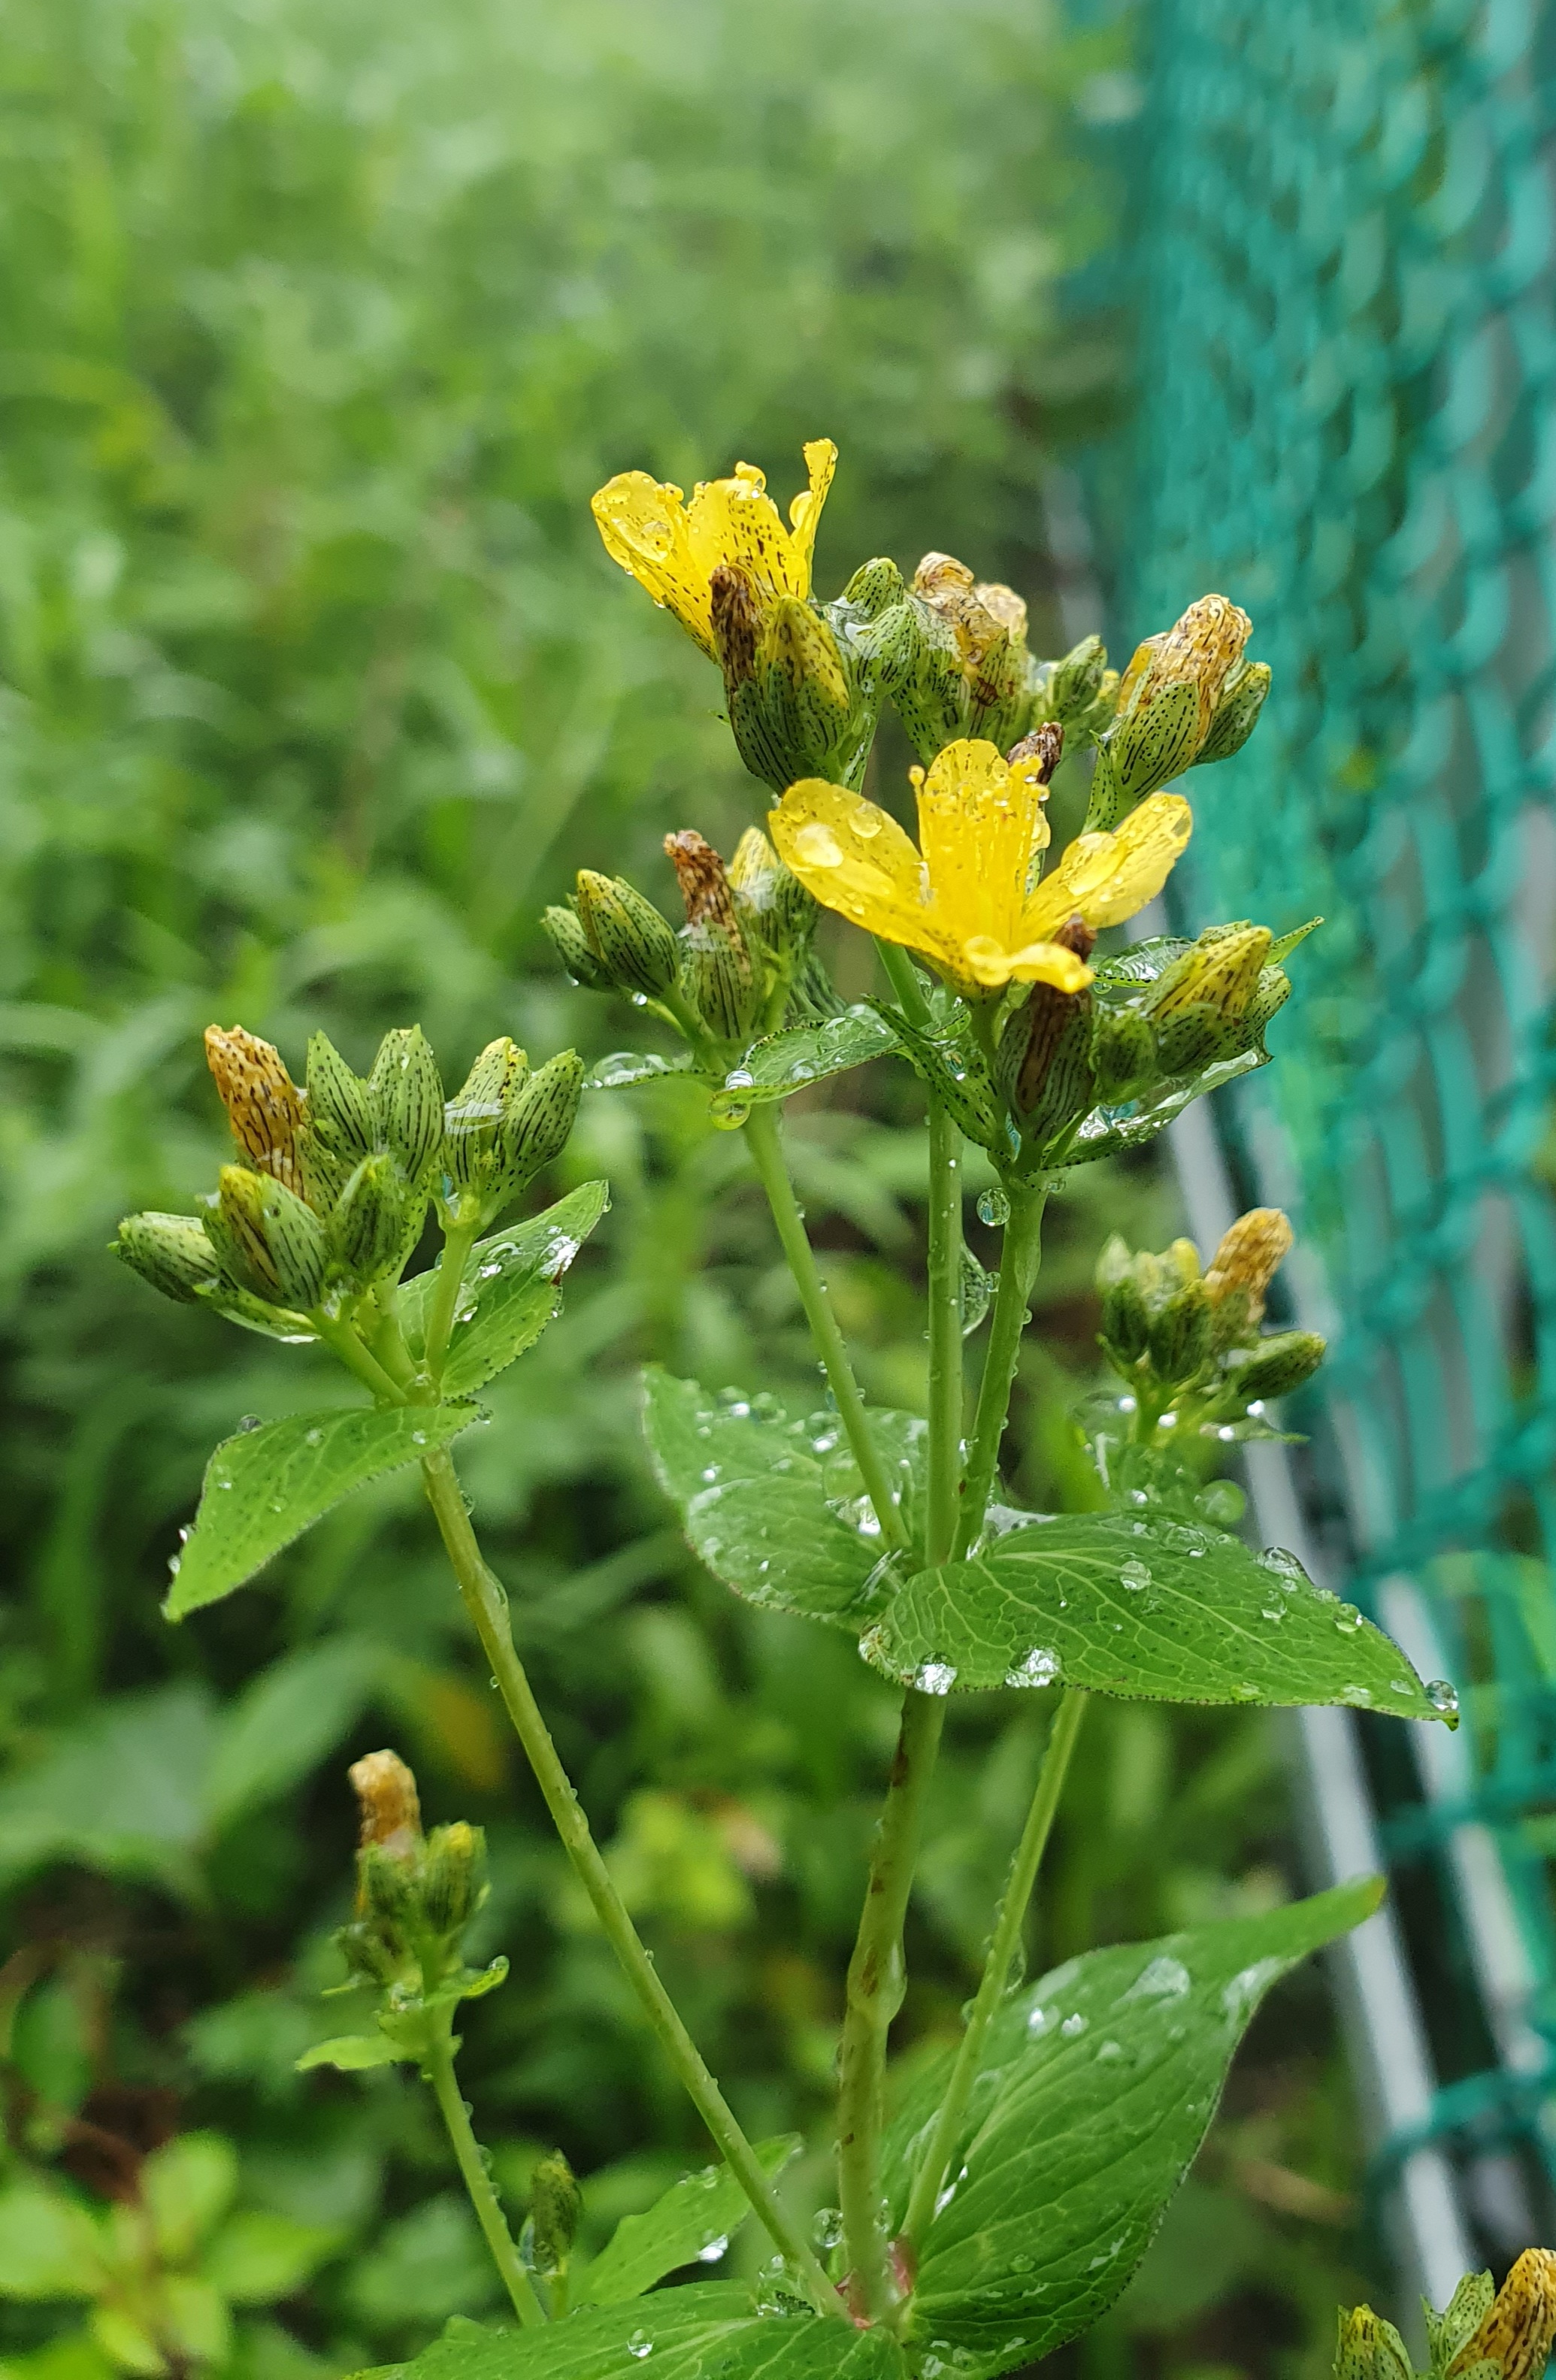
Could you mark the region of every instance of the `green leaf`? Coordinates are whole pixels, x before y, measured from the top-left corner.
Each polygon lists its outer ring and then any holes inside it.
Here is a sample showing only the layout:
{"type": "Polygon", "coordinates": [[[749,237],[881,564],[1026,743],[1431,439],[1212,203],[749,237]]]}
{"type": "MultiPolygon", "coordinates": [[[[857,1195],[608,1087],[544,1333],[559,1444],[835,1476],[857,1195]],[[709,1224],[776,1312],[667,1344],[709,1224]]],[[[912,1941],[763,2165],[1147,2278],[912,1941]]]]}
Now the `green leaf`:
{"type": "Polygon", "coordinates": [[[89,2214],[63,2192],[23,2179],[0,2192],[0,2297],[26,2300],[80,2299],[92,2295],[96,2277],[98,2232],[89,2214]]]}
{"type": "Polygon", "coordinates": [[[750,1044],[727,1075],[712,1101],[714,1112],[732,1113],[758,1104],[782,1099],[808,1086],[895,1050],[898,1039],[891,1026],[869,1006],[857,1005],[825,1021],[783,1030],[750,1044]]]}
{"type": "Polygon", "coordinates": [[[1440,1718],[1405,1656],[1352,1608],[1312,1584],[1295,1559],[1273,1548],[1259,1557],[1224,1532],[1172,1519],[1102,1512],[1038,1521],[1013,1529],[979,1557],[912,1576],[861,1644],[868,1659],[891,1677],[935,1692],[1067,1684],[1120,1696],[1179,1702],[1288,1706],[1342,1704],[1416,1718],[1440,1718]]]}
{"type": "Polygon", "coordinates": [[[339,2243],[339,2233],[302,2223],[286,2215],[267,2210],[245,2209],[233,2216],[211,2242],[201,2259],[201,2274],[229,2303],[244,2306],[268,2304],[294,2294],[339,2243]]]}
{"type": "Polygon", "coordinates": [[[637,2362],[651,2362],[652,2380],[906,2380],[908,2367],[899,2346],[881,2329],[860,2333],[845,2322],[804,2314],[763,2315],[757,2313],[749,2291],[737,2284],[687,2286],[620,2305],[582,2310],[541,2330],[471,2337],[467,2325],[437,2340],[404,2369],[408,2380],[623,2380],[637,2362]]]}
{"type": "MultiPolygon", "coordinates": [[[[574,2289],[575,2304],[608,2305],[637,2297],[670,2272],[698,2261],[716,2261],[751,2209],[738,2180],[727,2167],[719,2164],[682,2178],[644,2213],[624,2217],[607,2244],[574,2289]]],[[[777,2175],[803,2145],[798,2135],[787,2134],[757,2145],[755,2153],[769,2177],[777,2175]]]]}
{"type": "Polygon", "coordinates": [[[390,2065],[407,2059],[411,2053],[398,2047],[383,2034],[338,2036],[312,2046],[295,2060],[297,2072],[326,2066],[343,2071],[361,2071],[390,2065]]]}
{"type": "Polygon", "coordinates": [[[622,1051],[611,1053],[597,1061],[585,1076],[582,1087],[586,1090],[625,1087],[670,1075],[687,1076],[699,1071],[689,1053],[668,1059],[655,1053],[622,1051]]]}
{"type": "MultiPolygon", "coordinates": [[[[881,1610],[886,1590],[878,1578],[881,1557],[879,1529],[833,1413],[793,1419],[769,1397],[711,1396],[698,1385],[650,1368],[644,1376],[644,1426],[657,1476],[680,1511],[687,1540],[710,1570],[746,1599],[760,1607],[796,1612],[857,1631],[881,1610]]],[[[913,1500],[915,1465],[925,1430],[913,1416],[872,1415],[872,1426],[907,1504],[913,1500]]]]}
{"type": "MultiPolygon", "coordinates": [[[[581,1185],[538,1217],[512,1224],[477,1244],[467,1259],[443,1380],[444,1396],[466,1398],[530,1346],[561,1308],[560,1281],[609,1206],[608,1184],[599,1181],[581,1185]]],[[[427,1301],[440,1267],[405,1285],[398,1313],[409,1346],[420,1354],[427,1301]]]]}
{"type": "Polygon", "coordinates": [[[175,1621],[233,1592],[350,1492],[445,1444],[478,1417],[473,1406],[334,1410],[296,1415],[231,1438],[217,1447],[207,1468],[197,1521],[177,1564],[164,1612],[175,1621]]]}
{"type": "MultiPolygon", "coordinates": [[[[976,2380],[1038,2361],[1088,2326],[1122,2291],[1206,2133],[1234,2051],[1266,1990],[1298,1961],[1365,1919],[1380,1904],[1382,1882],[1368,1878],[1271,1912],[1075,1959],[1007,2003],[996,2019],[951,2171],[956,2178],[925,2239],[910,2323],[910,2340],[976,2380]]],[[[887,2144],[889,2192],[899,2211],[949,2066],[949,2058],[918,2077],[887,2144]]]]}

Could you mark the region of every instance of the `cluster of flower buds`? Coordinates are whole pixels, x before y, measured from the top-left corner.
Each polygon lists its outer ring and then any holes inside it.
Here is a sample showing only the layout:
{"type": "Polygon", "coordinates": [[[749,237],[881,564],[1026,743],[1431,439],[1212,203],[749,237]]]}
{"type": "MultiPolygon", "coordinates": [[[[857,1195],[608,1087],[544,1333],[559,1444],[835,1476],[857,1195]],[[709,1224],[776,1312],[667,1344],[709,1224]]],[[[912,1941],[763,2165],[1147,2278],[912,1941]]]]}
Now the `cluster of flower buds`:
{"type": "Polygon", "coordinates": [[[1247,614],[1223,596],[1211,593],[1192,604],[1172,629],[1145,640],[1137,650],[1116,689],[1112,720],[1100,735],[1086,828],[1112,830],[1137,802],[1182,775],[1190,767],[1225,759],[1239,750],[1253,731],[1271,682],[1269,666],[1242,659],[1252,625],[1247,614]]]}
{"type": "Polygon", "coordinates": [[[121,1222],[114,1251],[154,1287],[181,1303],[205,1303],[248,1327],[281,1337],[308,1336],[310,1313],[336,1310],[398,1275],[418,1243],[431,1198],[439,1197],[479,1228],[494,1218],[565,1146],[576,1116],[582,1082],[581,1062],[569,1050],[530,1075],[523,1052],[505,1038],[488,1046],[456,1099],[447,1104],[434,1055],[418,1026],[385,1035],[368,1077],[359,1078],[322,1033],[310,1041],[306,1088],[295,1085],[277,1050],[244,1029],[211,1027],[206,1034],[207,1058],[243,1161],[225,1166],[202,1218],[144,1212],[121,1222]]]}
{"type": "Polygon", "coordinates": [[[1164,1253],[1132,1252],[1116,1234],[1103,1248],[1096,1274],[1101,1303],[1100,1345],[1114,1371],[1144,1403],[1191,1412],[1195,1426],[1217,1427],[1242,1420],[1253,1407],[1293,1391],[1312,1376],[1322,1360],[1326,1342],[1315,1333],[1296,1329],[1260,1336],[1268,1289],[1292,1242],[1291,1225],[1280,1209],[1257,1208],[1232,1224],[1203,1272],[1193,1242],[1179,1238],[1164,1253]]]}
{"type": "Polygon", "coordinates": [[[336,1937],[354,1977],[384,1992],[388,2009],[404,2010],[425,2001],[462,1972],[462,1945],[467,1927],[487,1897],[484,1839],[480,1829],[460,1821],[423,1833],[415,1776],[395,1752],[386,1750],[363,1756],[348,1771],[361,1816],[355,1915],[336,1937]]]}
{"type": "MultiPolygon", "coordinates": [[[[1427,2380],[1540,2380],[1556,2340],[1556,2252],[1531,2248],[1518,2257],[1499,2291],[1489,2272],[1465,2277],[1442,2315],[1426,2307],[1429,2361],[1427,2380]]],[[[1333,2380],[1416,2380],[1411,2356],[1396,2327],[1365,2305],[1340,2315],[1333,2380]]]]}
{"type": "Polygon", "coordinates": [[[893,562],[880,558],[862,566],[830,610],[845,645],[868,657],[882,692],[890,696],[921,762],[928,766],[949,743],[976,736],[1006,747],[1045,719],[1064,725],[1076,750],[1106,724],[1118,682],[1100,639],[1091,636],[1060,662],[1039,662],[1027,650],[1027,607],[1005,584],[978,581],[971,568],[946,553],[924,555],[909,587],[893,562]]]}
{"type": "Polygon", "coordinates": [[[580,870],[570,905],[546,910],[542,923],[566,970],[581,984],[620,990],[638,1004],[651,1006],[690,1039],[740,1047],[757,1029],[785,1017],[833,1014],[838,1002],[811,945],[818,905],[779,858],[760,829],[746,831],[728,867],[699,833],[690,830],[667,836],[664,847],[675,871],[687,916],[678,932],[655,906],[625,880],[580,870]]]}

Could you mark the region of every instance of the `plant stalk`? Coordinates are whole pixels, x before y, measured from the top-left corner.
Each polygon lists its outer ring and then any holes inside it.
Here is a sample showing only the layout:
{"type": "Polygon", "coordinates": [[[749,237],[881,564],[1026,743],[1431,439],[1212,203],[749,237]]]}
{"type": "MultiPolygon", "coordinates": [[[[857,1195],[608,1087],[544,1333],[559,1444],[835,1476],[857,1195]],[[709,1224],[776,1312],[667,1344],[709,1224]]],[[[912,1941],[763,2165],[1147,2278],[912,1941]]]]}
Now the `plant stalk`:
{"type": "Polygon", "coordinates": [[[956,2147],[991,2023],[1005,1993],[1027,1912],[1088,1698],[1083,1689],[1066,1689],[1055,1712],[1034,1796],[1015,1857],[978,1989],[947,2086],[912,2188],[904,2226],[905,2237],[917,2251],[934,2215],[948,2168],[956,2147]]]}
{"type": "Polygon", "coordinates": [[[964,1560],[980,1536],[997,1472],[999,1453],[1009,1409],[1022,1333],[1028,1319],[1027,1303],[1040,1266],[1042,1221],[1048,1196],[1046,1188],[1015,1193],[1003,1236],[1001,1264],[952,1558],[964,1560]]]}
{"type": "Polygon", "coordinates": [[[940,1099],[931,1093],[929,1104],[930,1158],[929,1268],[930,1430],[925,1554],[930,1567],[949,1559],[955,1536],[963,1458],[962,1180],[959,1134],[940,1099]]]}
{"type": "Polygon", "coordinates": [[[884,1461],[869,1429],[863,1398],[805,1229],[802,1216],[782,1153],[775,1103],[755,1106],[744,1129],[748,1152],[768,1200],[782,1247],[793,1275],[853,1455],[880,1524],[882,1546],[903,1549],[907,1544],[906,1533],[884,1461]]]}
{"type": "Polygon", "coordinates": [[[467,1216],[462,1200],[460,1213],[446,1232],[441,1262],[432,1288],[425,1324],[423,1367],[434,1386],[441,1381],[468,1259],[480,1231],[479,1209],[467,1216]]]}
{"type": "Polygon", "coordinates": [[[559,1836],[646,2016],[719,2150],[778,2249],[796,2274],[818,2313],[845,2316],[845,2312],[808,2241],[783,2206],[659,1977],[605,1865],[551,1737],[512,1640],[504,1592],[480,1553],[451,1459],[444,1448],[422,1458],[424,1484],[466,1608],[559,1836]]]}
{"type": "Polygon", "coordinates": [[[421,2067],[436,2100],[476,2216],[520,2323],[527,2327],[543,2325],[547,2316],[509,2232],[479,2143],[476,2140],[456,2075],[452,2042],[445,2031],[428,2053],[421,2067]]]}
{"type": "Polygon", "coordinates": [[[884,2076],[889,2029],[903,2001],[906,1977],[901,1939],[920,1835],[925,1793],[935,1762],[945,1713],[945,1699],[909,1688],[905,1694],[900,1732],[890,1781],[873,1847],[864,1908],[847,1976],[846,2008],[839,2059],[839,2187],[853,2313],[876,2321],[891,2312],[897,2293],[881,2213],[881,2152],[884,2116],[884,2076]]]}

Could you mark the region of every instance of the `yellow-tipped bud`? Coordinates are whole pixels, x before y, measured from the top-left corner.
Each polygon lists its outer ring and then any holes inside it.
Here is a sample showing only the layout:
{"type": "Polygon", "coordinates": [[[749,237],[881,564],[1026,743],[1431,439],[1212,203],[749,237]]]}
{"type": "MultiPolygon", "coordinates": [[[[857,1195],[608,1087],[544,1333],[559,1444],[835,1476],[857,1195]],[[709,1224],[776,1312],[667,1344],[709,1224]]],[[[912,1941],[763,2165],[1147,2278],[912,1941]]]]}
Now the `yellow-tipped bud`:
{"type": "Polygon", "coordinates": [[[1334,2366],[1335,2380],[1415,2380],[1411,2360],[1395,2326],[1375,2313],[1370,2307],[1363,2306],[1340,2313],[1338,2340],[1334,2366]]]}
{"type": "Polygon", "coordinates": [[[324,1230],[317,1216],[277,1179],[230,1165],[220,1172],[217,1201],[204,1224],[224,1269],[236,1285],[273,1304],[305,1311],[318,1303],[327,1272],[329,1252],[324,1230]]]}
{"type": "Polygon", "coordinates": [[[1448,2365],[1447,2380],[1463,2380],[1477,2364],[1491,2363],[1499,2367],[1503,2380],[1539,2380],[1556,2340],[1556,2252],[1529,2248],[1518,2257],[1487,2314],[1448,2365]]]}
{"type": "Polygon", "coordinates": [[[624,990],[639,992],[650,998],[662,997],[675,983],[679,954],[675,929],[648,899],[626,881],[585,869],[577,874],[575,897],[577,918],[590,954],[606,979],[624,990]]]}
{"type": "Polygon", "coordinates": [[[360,1847],[375,1845],[394,1852],[408,1854],[422,1840],[419,1793],[413,1771],[394,1750],[384,1749],[360,1757],[347,1771],[348,1779],[359,1803],[360,1821],[360,1847]]]}
{"type": "Polygon", "coordinates": [[[276,1048],[239,1026],[221,1028],[213,1025],[206,1029],[204,1039],[208,1064],[222,1099],[236,1143],[254,1170],[265,1172],[295,1190],[300,1187],[298,1141],[305,1115],[303,1099],[276,1048]]]}
{"type": "Polygon", "coordinates": [[[1293,1245],[1293,1230],[1287,1215],[1278,1208],[1261,1208],[1246,1211],[1230,1226],[1215,1251],[1205,1275],[1206,1289],[1214,1305],[1237,1293],[1247,1297],[1247,1319],[1255,1324],[1262,1318],[1267,1293],[1274,1275],[1293,1245]]]}
{"type": "Polygon", "coordinates": [[[675,867],[687,917],[682,939],[685,987],[711,1032],[723,1040],[743,1040],[759,1014],[763,990],[722,858],[699,832],[691,829],[665,837],[664,848],[675,867]]]}
{"type": "Polygon", "coordinates": [[[197,1291],[213,1285],[220,1278],[220,1267],[209,1235],[197,1218],[149,1211],[123,1219],[111,1250],[162,1294],[180,1303],[198,1304],[197,1291]]]}

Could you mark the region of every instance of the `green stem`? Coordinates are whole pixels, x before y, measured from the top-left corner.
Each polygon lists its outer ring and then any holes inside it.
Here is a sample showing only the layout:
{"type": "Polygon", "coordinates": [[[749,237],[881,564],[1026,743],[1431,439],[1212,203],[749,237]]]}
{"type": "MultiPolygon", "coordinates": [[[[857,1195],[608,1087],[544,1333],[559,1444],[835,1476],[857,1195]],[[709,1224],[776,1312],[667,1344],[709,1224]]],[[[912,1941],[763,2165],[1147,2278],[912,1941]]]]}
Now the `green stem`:
{"type": "Polygon", "coordinates": [[[929,1104],[930,1152],[929,1268],[930,1426],[925,1559],[931,1567],[949,1559],[954,1539],[962,1463],[963,1394],[962,1264],[963,1245],[960,1137],[941,1099],[931,1093],[929,1104]]]}
{"type": "Polygon", "coordinates": [[[929,1021],[930,1011],[910,956],[905,948],[877,938],[875,947],[893,994],[910,1022],[921,1026],[929,1021]]]}
{"type": "Polygon", "coordinates": [[[1003,1234],[1001,1262],[953,1558],[963,1560],[979,1540],[997,1472],[999,1452],[1006,1421],[1023,1330],[1028,1319],[1027,1304],[1040,1264],[1042,1221],[1047,1197],[1046,1188],[1015,1193],[1003,1234]]]}
{"type": "Polygon", "coordinates": [[[839,2059],[839,2186],[853,2311],[873,2320],[890,2313],[897,2294],[881,2214],[881,2152],[884,2116],[884,2077],[889,2028],[902,2003],[906,1980],[901,1938],[921,1829],[925,1792],[933,1768],[945,1713],[945,1699],[908,1689],[905,1696],[900,1731],[888,1791],[873,1845],[866,1899],[847,1977],[846,2007],[839,2059]]]}
{"type": "Polygon", "coordinates": [[[544,2324],[546,2314],[510,2235],[456,2080],[452,2042],[445,2032],[428,2053],[422,2069],[434,2095],[476,2216],[520,2323],[527,2327],[544,2324]]]}
{"type": "Polygon", "coordinates": [[[446,1228],[443,1255],[432,1285],[425,1324],[423,1367],[434,1388],[441,1379],[467,1262],[480,1230],[479,1208],[474,1202],[462,1199],[455,1221],[446,1228]]]}
{"type": "Polygon", "coordinates": [[[656,2035],[721,2153],[770,2234],[821,2313],[845,2313],[808,2240],[784,2209],[666,1992],[607,1870],[558,1755],[512,1641],[505,1594],[481,1555],[450,1456],[442,1448],[421,1459],[424,1482],[464,1603],[563,1845],[656,2035]]]}
{"type": "Polygon", "coordinates": [[[1088,1700],[1085,1691],[1067,1689],[1056,1709],[1033,1800],[1015,1857],[979,1986],[942,2102],[911,2190],[903,2232],[916,2252],[933,2216],[948,2168],[956,2148],[991,2023],[1005,1992],[1026,1915],[1088,1700]]]}
{"type": "Polygon", "coordinates": [[[882,1546],[906,1548],[907,1536],[883,1458],[869,1430],[864,1402],[808,1239],[782,1153],[775,1104],[755,1106],[744,1129],[748,1152],[768,1200],[782,1247],[793,1275],[852,1452],[881,1527],[882,1546]]]}
{"type": "Polygon", "coordinates": [[[361,1341],[353,1326],[315,1310],[309,1318],[322,1341],[382,1403],[400,1405],[407,1402],[403,1391],[361,1341]]]}

